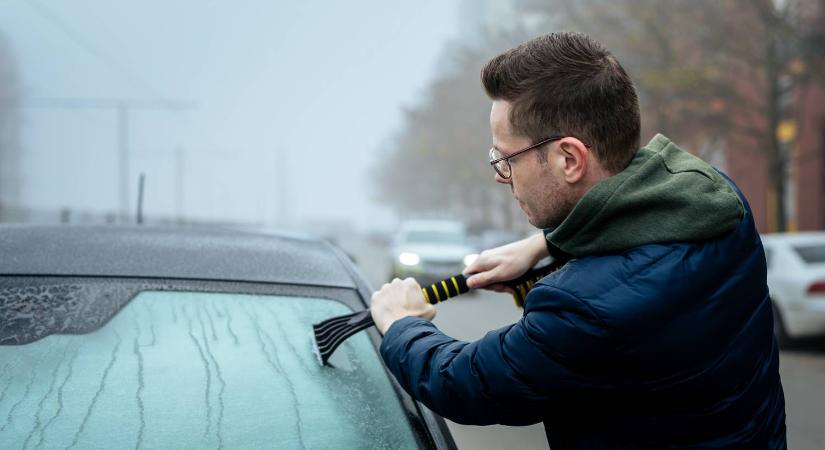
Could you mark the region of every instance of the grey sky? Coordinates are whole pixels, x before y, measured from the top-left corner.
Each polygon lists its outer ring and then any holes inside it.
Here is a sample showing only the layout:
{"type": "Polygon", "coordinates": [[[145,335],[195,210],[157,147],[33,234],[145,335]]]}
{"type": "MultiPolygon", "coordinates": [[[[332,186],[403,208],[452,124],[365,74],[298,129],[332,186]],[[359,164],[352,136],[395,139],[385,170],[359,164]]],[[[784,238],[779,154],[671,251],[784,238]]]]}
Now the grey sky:
{"type": "MultiPolygon", "coordinates": [[[[371,223],[390,223],[393,218],[373,205],[369,170],[400,123],[402,106],[413,104],[444,59],[443,45],[459,33],[458,1],[426,0],[411,2],[362,1],[238,2],[193,0],[121,2],[99,0],[39,1],[66,25],[80,32],[74,38],[39,9],[21,0],[0,0],[0,30],[6,34],[16,52],[26,97],[63,97],[140,99],[161,97],[197,101],[198,108],[189,112],[141,111],[131,114],[131,185],[136,187],[138,172],[147,173],[147,214],[173,216],[176,211],[176,148],[185,155],[184,214],[190,217],[269,222],[278,220],[281,199],[288,198],[287,213],[292,224],[330,219],[350,222],[364,229],[371,223]],[[289,163],[279,167],[275,157],[279,148],[289,163]],[[279,184],[287,187],[287,195],[278,197],[275,192],[279,184]]],[[[23,200],[31,207],[114,211],[118,206],[116,117],[114,112],[41,109],[24,110],[23,200]]]]}

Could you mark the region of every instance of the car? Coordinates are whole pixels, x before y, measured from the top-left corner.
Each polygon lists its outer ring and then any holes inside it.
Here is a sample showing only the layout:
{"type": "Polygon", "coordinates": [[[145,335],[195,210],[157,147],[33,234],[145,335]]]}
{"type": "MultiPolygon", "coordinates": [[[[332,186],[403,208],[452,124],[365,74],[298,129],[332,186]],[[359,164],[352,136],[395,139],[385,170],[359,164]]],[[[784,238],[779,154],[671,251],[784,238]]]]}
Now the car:
{"type": "Polygon", "coordinates": [[[528,236],[525,233],[521,233],[514,230],[506,229],[488,229],[480,232],[478,239],[478,247],[483,250],[491,249],[523,239],[528,236]]]}
{"type": "Polygon", "coordinates": [[[345,254],[325,242],[223,230],[118,226],[44,226],[0,225],[0,386],[0,448],[418,448],[455,449],[455,444],[443,419],[407,395],[386,369],[378,351],[380,336],[374,328],[351,337],[336,352],[327,367],[320,364],[312,350],[312,324],[327,318],[366,309],[372,290],[345,254]]]}
{"type": "Polygon", "coordinates": [[[470,244],[465,226],[461,222],[448,220],[428,220],[420,219],[403,222],[390,247],[391,269],[389,279],[413,277],[421,285],[427,285],[459,273],[478,256],[476,249],[470,244]]]}
{"type": "Polygon", "coordinates": [[[767,261],[767,280],[774,311],[775,333],[780,344],[790,344],[796,339],[806,337],[825,336],[825,232],[801,232],[797,233],[778,233],[761,235],[767,261]]]}

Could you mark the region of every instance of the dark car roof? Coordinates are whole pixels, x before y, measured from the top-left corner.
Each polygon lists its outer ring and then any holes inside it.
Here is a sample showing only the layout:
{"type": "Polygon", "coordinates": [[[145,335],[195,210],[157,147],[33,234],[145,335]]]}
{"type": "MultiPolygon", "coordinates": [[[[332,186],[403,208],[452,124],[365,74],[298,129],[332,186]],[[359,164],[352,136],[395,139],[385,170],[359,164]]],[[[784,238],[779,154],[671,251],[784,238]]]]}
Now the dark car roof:
{"type": "Polygon", "coordinates": [[[342,253],[323,241],[218,229],[135,226],[54,226],[0,225],[0,275],[110,276],[117,277],[168,278],[282,283],[353,288],[357,288],[349,261],[341,257],[342,253]]]}

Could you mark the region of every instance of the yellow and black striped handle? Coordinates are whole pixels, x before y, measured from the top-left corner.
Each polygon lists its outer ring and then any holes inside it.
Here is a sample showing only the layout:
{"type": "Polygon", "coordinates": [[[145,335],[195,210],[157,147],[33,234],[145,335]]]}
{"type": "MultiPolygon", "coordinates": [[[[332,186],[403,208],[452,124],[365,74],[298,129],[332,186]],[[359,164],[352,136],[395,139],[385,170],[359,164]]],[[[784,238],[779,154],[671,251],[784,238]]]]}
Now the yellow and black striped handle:
{"type": "MultiPolygon", "coordinates": [[[[429,303],[434,305],[438,303],[467,292],[471,289],[467,288],[466,278],[462,273],[442,280],[422,289],[425,298],[429,303]]],[[[558,268],[552,264],[541,268],[533,269],[516,279],[503,284],[515,290],[512,294],[514,302],[517,307],[523,307],[526,296],[535,283],[548,274],[558,268]]]]}
{"type": "MultiPolygon", "coordinates": [[[[313,325],[313,337],[316,351],[321,363],[325,366],[330,356],[343,341],[359,331],[374,325],[370,309],[331,318],[313,325]]],[[[421,289],[428,303],[434,304],[467,292],[466,277],[462,275],[456,275],[421,289]]],[[[522,276],[504,284],[514,289],[513,297],[517,306],[522,307],[527,293],[538,280],[561,267],[565,261],[555,261],[549,265],[529,271],[522,276]]]]}
{"type": "Polygon", "coordinates": [[[459,274],[435,283],[427,287],[421,288],[426,300],[430,303],[434,305],[440,302],[464,293],[470,291],[466,284],[466,278],[463,274],[459,274]]]}
{"type": "MultiPolygon", "coordinates": [[[[520,308],[524,308],[524,302],[528,292],[532,289],[533,285],[554,270],[548,270],[546,271],[531,271],[511,283],[505,283],[515,291],[512,294],[515,305],[520,308]]],[[[545,268],[550,269],[550,267],[545,268]]]]}

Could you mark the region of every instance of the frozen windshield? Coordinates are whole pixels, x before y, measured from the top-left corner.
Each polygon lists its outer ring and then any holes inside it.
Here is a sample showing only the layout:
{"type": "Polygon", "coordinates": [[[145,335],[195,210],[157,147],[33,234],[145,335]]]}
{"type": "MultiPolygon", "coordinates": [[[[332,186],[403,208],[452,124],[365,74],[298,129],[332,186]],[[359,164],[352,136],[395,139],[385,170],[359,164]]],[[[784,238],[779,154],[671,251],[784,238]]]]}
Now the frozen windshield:
{"type": "Polygon", "coordinates": [[[350,338],[335,352],[334,368],[321,366],[311,350],[311,323],[351,311],[341,303],[322,299],[249,295],[149,291],[139,294],[103,327],[86,335],[52,335],[28,344],[0,346],[0,448],[417,448],[409,423],[373,345],[363,332],[350,338]]]}

